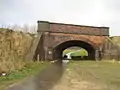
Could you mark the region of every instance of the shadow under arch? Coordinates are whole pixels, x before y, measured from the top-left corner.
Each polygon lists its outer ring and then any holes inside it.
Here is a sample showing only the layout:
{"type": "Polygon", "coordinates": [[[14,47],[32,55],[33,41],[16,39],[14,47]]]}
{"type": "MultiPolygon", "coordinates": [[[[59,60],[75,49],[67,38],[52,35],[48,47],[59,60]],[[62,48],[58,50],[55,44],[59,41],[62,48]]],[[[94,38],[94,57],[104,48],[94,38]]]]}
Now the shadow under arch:
{"type": "Polygon", "coordinates": [[[89,43],[84,41],[78,40],[69,40],[71,41],[66,41],[56,46],[53,50],[53,56],[54,60],[62,60],[62,52],[66,49],[73,46],[76,46],[84,48],[86,51],[87,49],[88,55],[87,61],[88,60],[95,60],[95,55],[96,47],[95,47],[89,43]]]}

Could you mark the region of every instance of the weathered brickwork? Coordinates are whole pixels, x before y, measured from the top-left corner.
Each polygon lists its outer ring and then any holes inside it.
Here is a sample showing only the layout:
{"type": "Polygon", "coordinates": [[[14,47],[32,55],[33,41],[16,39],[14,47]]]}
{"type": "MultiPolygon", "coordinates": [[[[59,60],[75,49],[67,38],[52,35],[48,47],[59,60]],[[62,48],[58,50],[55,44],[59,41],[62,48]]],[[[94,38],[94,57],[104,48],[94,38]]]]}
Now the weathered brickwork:
{"type": "MultiPolygon", "coordinates": [[[[102,47],[102,46],[106,40],[106,37],[109,37],[109,28],[107,27],[100,27],[88,26],[78,25],[66,24],[58,23],[54,23],[43,21],[38,21],[38,32],[43,32],[43,46],[45,55],[45,59],[52,59],[50,60],[54,59],[53,56],[54,58],[54,49],[61,44],[65,42],[71,41],[80,41],[80,43],[78,43],[86,46],[82,46],[89,50],[90,53],[88,54],[95,57],[99,57],[99,52],[97,51],[100,51],[100,47],[102,47]],[[95,51],[90,51],[93,50],[95,51]],[[92,55],[93,54],[95,55],[92,55]]],[[[57,49],[58,53],[56,51],[55,53],[60,54],[62,53],[58,51],[57,49]]],[[[64,47],[63,45],[63,47],[59,47],[59,49],[63,50],[62,48],[64,47]]],[[[73,45],[77,45],[79,44],[75,44],[73,45]]],[[[74,43],[76,42],[72,42],[74,43]]],[[[66,48],[66,45],[65,47],[66,48]]],[[[38,53],[39,55],[39,52],[38,53]]]]}
{"type": "Polygon", "coordinates": [[[54,45],[56,46],[60,44],[61,43],[71,40],[78,40],[86,42],[96,47],[98,47],[102,45],[105,41],[107,36],[98,36],[84,35],[80,35],[72,34],[68,34],[54,33],[50,33],[50,36],[55,39],[54,40],[53,42],[55,42],[54,45]]]}
{"type": "Polygon", "coordinates": [[[109,35],[108,29],[110,28],[106,27],[100,27],[86,26],[74,25],[68,24],[64,24],[56,23],[58,24],[54,23],[50,23],[50,31],[53,32],[69,33],[81,34],[94,35],[99,35],[103,36],[106,35],[104,36],[109,35]]]}

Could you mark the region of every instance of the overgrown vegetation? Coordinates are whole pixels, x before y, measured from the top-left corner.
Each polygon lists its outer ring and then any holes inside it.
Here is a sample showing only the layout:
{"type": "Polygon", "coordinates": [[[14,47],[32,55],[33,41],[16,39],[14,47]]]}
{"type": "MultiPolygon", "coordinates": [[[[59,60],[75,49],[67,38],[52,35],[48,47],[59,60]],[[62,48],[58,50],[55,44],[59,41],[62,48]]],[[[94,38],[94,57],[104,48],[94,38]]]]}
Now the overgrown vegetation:
{"type": "Polygon", "coordinates": [[[12,29],[7,29],[1,28],[0,31],[0,73],[4,72],[8,73],[17,69],[18,70],[22,69],[26,64],[25,60],[24,59],[25,56],[31,46],[33,40],[33,36],[30,34],[16,31],[10,30],[12,29]]]}
{"type": "MultiPolygon", "coordinates": [[[[34,34],[27,33],[19,31],[13,31],[12,29],[4,28],[0,28],[0,88],[2,88],[11,83],[12,83],[17,80],[19,80],[27,76],[27,75],[31,75],[29,74],[35,71],[31,71],[35,69],[34,67],[36,67],[36,71],[39,64],[42,70],[42,64],[38,63],[40,64],[35,63],[35,65],[33,61],[31,64],[30,60],[26,61],[24,59],[32,44],[34,36],[34,34]],[[8,74],[5,77],[1,76],[2,74],[3,73],[8,74]]],[[[4,89],[0,89],[2,90],[4,89]]]]}

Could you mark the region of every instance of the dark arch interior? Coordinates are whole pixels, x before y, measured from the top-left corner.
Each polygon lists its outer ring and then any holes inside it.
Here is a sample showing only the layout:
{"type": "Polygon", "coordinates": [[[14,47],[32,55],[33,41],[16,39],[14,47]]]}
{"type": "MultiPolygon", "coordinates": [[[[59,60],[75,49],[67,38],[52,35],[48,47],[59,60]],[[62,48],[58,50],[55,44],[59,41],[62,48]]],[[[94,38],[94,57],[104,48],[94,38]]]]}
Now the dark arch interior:
{"type": "Polygon", "coordinates": [[[95,51],[94,47],[90,44],[83,41],[73,40],[71,41],[67,41],[55,47],[53,51],[53,56],[55,60],[62,60],[62,54],[64,50],[70,47],[75,46],[81,47],[85,49],[86,51],[87,49],[88,54],[88,58],[87,56],[86,60],[95,60],[95,51]]]}

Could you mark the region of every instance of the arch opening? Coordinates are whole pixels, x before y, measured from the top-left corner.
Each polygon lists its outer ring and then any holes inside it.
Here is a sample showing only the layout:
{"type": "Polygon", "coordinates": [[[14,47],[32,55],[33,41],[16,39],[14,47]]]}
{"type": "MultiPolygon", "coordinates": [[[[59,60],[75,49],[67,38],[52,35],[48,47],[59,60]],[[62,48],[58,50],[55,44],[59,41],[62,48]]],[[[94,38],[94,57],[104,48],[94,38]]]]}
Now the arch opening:
{"type": "MultiPolygon", "coordinates": [[[[95,60],[95,48],[90,44],[86,42],[77,40],[70,40],[72,41],[67,41],[60,44],[54,48],[53,53],[53,58],[56,60],[61,60],[66,58],[66,56],[64,56],[64,51],[68,49],[69,48],[74,47],[78,47],[83,49],[87,51],[87,56],[83,56],[85,57],[81,59],[84,60],[82,59],[87,60],[95,60]]],[[[82,56],[77,56],[79,57],[70,58],[74,60],[76,60],[74,59],[80,60],[80,57],[82,56]]]]}
{"type": "Polygon", "coordinates": [[[70,47],[66,49],[62,52],[62,59],[65,60],[73,60],[71,59],[78,60],[83,60],[87,59],[88,55],[87,49],[86,51],[84,48],[82,48],[77,46],[73,46],[71,47],[70,47]]]}

